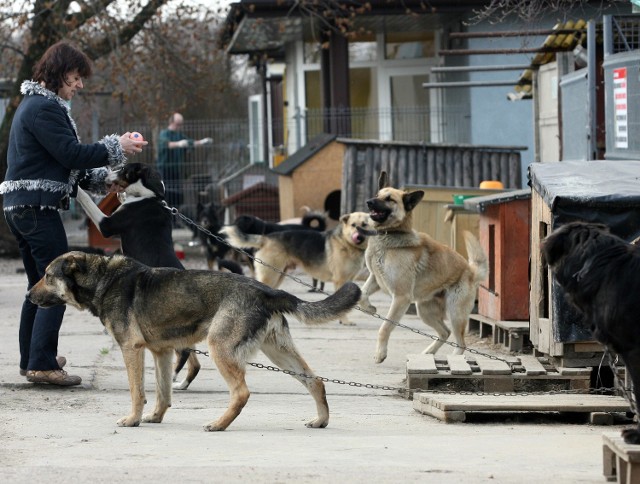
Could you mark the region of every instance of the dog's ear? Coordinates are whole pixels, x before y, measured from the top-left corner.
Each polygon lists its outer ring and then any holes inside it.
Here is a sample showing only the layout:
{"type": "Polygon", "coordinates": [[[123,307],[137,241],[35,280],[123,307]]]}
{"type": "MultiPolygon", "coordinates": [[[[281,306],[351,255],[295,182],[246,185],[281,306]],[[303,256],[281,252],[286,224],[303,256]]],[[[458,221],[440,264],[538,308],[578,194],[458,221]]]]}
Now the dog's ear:
{"type": "Polygon", "coordinates": [[[417,204],[421,201],[424,195],[424,191],[418,190],[403,195],[403,203],[405,211],[409,212],[414,209],[417,204]]]}
{"type": "Polygon", "coordinates": [[[342,223],[346,223],[348,221],[350,214],[346,213],[348,214],[342,214],[344,215],[340,216],[339,221],[342,223]]]}
{"type": "Polygon", "coordinates": [[[165,194],[165,186],[160,174],[158,170],[148,165],[142,165],[139,171],[139,178],[143,180],[143,176],[146,176],[146,185],[156,196],[160,198],[164,198],[165,194]],[[141,175],[143,171],[147,173],[145,175],[141,175]]]}
{"type": "Polygon", "coordinates": [[[77,251],[68,254],[64,259],[61,269],[62,273],[66,276],[72,275],[76,273],[83,273],[87,272],[87,268],[86,259],[87,255],[82,252],[77,251]]]}
{"type": "Polygon", "coordinates": [[[378,181],[378,189],[380,190],[384,188],[389,186],[389,184],[388,175],[386,171],[381,171],[378,181]]]}
{"type": "Polygon", "coordinates": [[[568,240],[571,236],[571,232],[557,230],[545,238],[542,242],[541,246],[542,258],[542,262],[550,266],[555,265],[561,258],[565,256],[569,249],[567,246],[568,240]]]}

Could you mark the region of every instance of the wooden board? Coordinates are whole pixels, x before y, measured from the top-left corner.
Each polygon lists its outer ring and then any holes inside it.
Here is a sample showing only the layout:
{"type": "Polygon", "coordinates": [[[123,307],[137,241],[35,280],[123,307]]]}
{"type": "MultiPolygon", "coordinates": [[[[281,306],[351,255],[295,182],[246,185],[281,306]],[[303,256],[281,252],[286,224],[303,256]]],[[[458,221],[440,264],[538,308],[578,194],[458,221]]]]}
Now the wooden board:
{"type": "Polygon", "coordinates": [[[468,412],[576,412],[580,413],[601,412],[626,412],[630,409],[628,403],[623,397],[585,394],[544,394],[515,396],[505,395],[495,395],[418,393],[414,395],[413,406],[416,411],[439,419],[447,422],[464,421],[468,412]]]}
{"type": "Polygon", "coordinates": [[[407,357],[407,372],[419,374],[437,374],[438,372],[436,365],[435,359],[433,354],[408,354],[407,357]]]}
{"type": "Polygon", "coordinates": [[[605,433],[603,436],[603,473],[605,478],[609,481],[616,481],[620,483],[631,484],[636,484],[640,482],[640,445],[634,445],[626,444],[619,433],[605,433]]]}

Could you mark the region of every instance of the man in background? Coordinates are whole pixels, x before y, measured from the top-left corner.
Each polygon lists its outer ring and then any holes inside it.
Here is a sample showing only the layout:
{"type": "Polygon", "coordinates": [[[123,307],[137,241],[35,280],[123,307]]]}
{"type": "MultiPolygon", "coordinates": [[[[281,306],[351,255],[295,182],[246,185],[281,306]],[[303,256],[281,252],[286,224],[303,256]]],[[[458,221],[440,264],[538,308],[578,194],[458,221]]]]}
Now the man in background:
{"type": "Polygon", "coordinates": [[[181,132],[182,127],[184,123],[184,119],[182,115],[176,112],[170,116],[167,128],[161,131],[158,138],[158,152],[157,167],[161,174],[165,185],[167,203],[172,207],[178,207],[182,201],[181,185],[183,177],[183,167],[187,150],[196,146],[211,144],[213,140],[210,138],[205,138],[198,140],[194,140],[187,137],[181,132]]]}

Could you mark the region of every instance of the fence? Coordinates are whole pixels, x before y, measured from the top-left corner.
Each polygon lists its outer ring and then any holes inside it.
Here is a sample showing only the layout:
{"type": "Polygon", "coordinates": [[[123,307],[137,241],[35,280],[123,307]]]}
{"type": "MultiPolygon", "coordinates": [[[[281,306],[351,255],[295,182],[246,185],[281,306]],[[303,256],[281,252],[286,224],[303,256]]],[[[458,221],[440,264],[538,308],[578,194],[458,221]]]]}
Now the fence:
{"type": "MultiPolygon", "coordinates": [[[[272,197],[272,185],[277,189],[277,179],[266,162],[250,164],[250,152],[252,145],[251,132],[263,132],[263,126],[259,125],[252,128],[246,118],[218,120],[186,120],[181,130],[187,137],[195,140],[207,137],[214,139],[212,144],[193,148],[187,151],[179,185],[166,187],[168,191],[179,191],[182,195],[179,209],[190,216],[194,216],[197,203],[211,201],[222,204],[225,199],[236,199],[239,193],[258,183],[263,183],[272,197]]],[[[328,123],[345,129],[337,135],[359,140],[390,140],[424,144],[437,140],[457,143],[466,141],[469,114],[467,108],[440,110],[432,110],[424,106],[386,109],[311,110],[295,113],[285,121],[273,119],[273,125],[269,127],[272,140],[283,140],[289,148],[279,146],[269,149],[271,158],[277,153],[291,154],[306,144],[307,140],[324,131],[328,123]]],[[[156,165],[158,129],[145,122],[134,122],[127,126],[113,125],[96,126],[93,138],[97,137],[95,133],[116,133],[134,129],[143,134],[149,145],[144,152],[129,160],[156,165]]],[[[264,214],[264,206],[257,202],[254,212],[264,214]]],[[[279,213],[275,213],[267,219],[278,220],[279,213]]],[[[245,206],[245,213],[250,213],[252,209],[245,206]]],[[[88,139],[93,136],[84,133],[83,138],[88,139]]],[[[72,215],[81,216],[77,212],[72,211],[72,215]]],[[[228,210],[227,217],[235,212],[228,210]]],[[[257,152],[265,152],[261,147],[257,152]]]]}

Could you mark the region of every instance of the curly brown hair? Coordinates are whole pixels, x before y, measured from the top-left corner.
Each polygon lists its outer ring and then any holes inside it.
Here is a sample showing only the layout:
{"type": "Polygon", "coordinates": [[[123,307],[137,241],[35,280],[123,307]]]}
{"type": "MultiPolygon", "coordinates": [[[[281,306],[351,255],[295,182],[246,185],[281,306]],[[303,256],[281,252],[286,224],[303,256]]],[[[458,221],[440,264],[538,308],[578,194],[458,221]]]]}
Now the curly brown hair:
{"type": "Polygon", "coordinates": [[[79,75],[84,78],[90,77],[92,73],[92,68],[91,61],[87,55],[66,41],[61,41],[49,47],[33,68],[33,80],[37,82],[44,82],[47,89],[57,94],[62,86],[68,73],[77,70],[79,75]]]}

